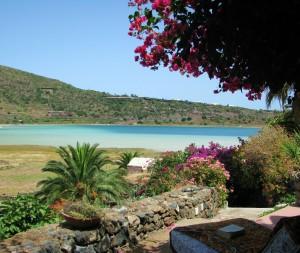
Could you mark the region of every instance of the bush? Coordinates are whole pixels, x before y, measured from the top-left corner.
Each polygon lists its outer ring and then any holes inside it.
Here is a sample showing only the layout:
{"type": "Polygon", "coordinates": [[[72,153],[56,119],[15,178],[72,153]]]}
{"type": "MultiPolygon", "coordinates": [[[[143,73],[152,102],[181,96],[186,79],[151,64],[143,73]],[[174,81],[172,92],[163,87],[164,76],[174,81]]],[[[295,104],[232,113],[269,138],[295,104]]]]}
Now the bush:
{"type": "Polygon", "coordinates": [[[208,146],[208,147],[203,146],[199,147],[197,147],[193,144],[186,148],[186,152],[188,152],[189,159],[197,157],[198,158],[206,158],[210,157],[223,163],[224,164],[226,169],[228,169],[231,165],[232,160],[232,156],[236,148],[235,146],[225,147],[224,147],[217,143],[211,142],[210,142],[208,146]]]}
{"type": "Polygon", "coordinates": [[[40,200],[33,196],[29,195],[19,195],[15,198],[10,200],[3,201],[0,207],[0,239],[4,239],[9,237],[15,234],[20,232],[25,231],[31,228],[41,226],[48,223],[54,223],[58,221],[58,217],[47,205],[43,204],[40,200]]]}
{"type": "Polygon", "coordinates": [[[234,148],[225,148],[215,143],[211,143],[208,148],[203,146],[198,148],[194,145],[190,145],[184,152],[180,151],[176,152],[167,152],[163,154],[163,156],[154,163],[151,168],[151,175],[147,183],[138,189],[138,194],[143,194],[146,196],[154,196],[171,190],[176,186],[191,184],[195,184],[201,186],[215,187],[218,190],[220,198],[220,204],[223,205],[227,199],[228,191],[226,188],[226,183],[229,178],[229,172],[226,170],[224,164],[218,159],[228,160],[228,157],[233,153],[234,148]]]}
{"type": "Polygon", "coordinates": [[[219,194],[220,202],[220,206],[224,205],[228,195],[228,191],[226,188],[226,183],[230,177],[229,172],[225,169],[224,164],[216,160],[211,157],[205,158],[194,157],[189,159],[185,165],[179,171],[183,179],[187,180],[187,182],[198,185],[211,187],[215,187],[219,194]]]}
{"type": "Polygon", "coordinates": [[[139,189],[139,193],[148,196],[152,196],[160,194],[164,192],[169,191],[176,186],[176,184],[180,182],[177,171],[177,167],[186,162],[188,154],[187,152],[177,151],[179,152],[166,152],[162,155],[161,159],[156,160],[156,162],[150,167],[151,173],[149,180],[145,186],[143,186],[139,189]]]}
{"type": "Polygon", "coordinates": [[[288,142],[290,139],[286,132],[281,127],[266,127],[256,136],[252,137],[247,141],[235,152],[230,170],[230,173],[232,178],[231,185],[234,189],[234,194],[231,195],[230,202],[232,204],[258,206],[272,205],[290,191],[290,178],[291,172],[295,166],[295,162],[289,158],[282,148],[283,144],[288,142]]]}
{"type": "Polygon", "coordinates": [[[97,208],[87,203],[81,202],[74,202],[76,203],[72,203],[66,206],[63,210],[64,213],[75,218],[82,219],[90,219],[98,217],[100,218],[103,215],[100,208],[97,208]]]}
{"type": "Polygon", "coordinates": [[[290,140],[285,143],[283,143],[283,151],[292,159],[293,159],[298,166],[299,168],[300,164],[300,132],[295,132],[293,136],[290,140]]]}
{"type": "Polygon", "coordinates": [[[268,125],[274,127],[279,127],[277,126],[284,128],[287,132],[291,133],[295,131],[299,131],[300,130],[299,126],[294,120],[292,111],[286,111],[279,114],[272,118],[267,121],[268,125]]]}

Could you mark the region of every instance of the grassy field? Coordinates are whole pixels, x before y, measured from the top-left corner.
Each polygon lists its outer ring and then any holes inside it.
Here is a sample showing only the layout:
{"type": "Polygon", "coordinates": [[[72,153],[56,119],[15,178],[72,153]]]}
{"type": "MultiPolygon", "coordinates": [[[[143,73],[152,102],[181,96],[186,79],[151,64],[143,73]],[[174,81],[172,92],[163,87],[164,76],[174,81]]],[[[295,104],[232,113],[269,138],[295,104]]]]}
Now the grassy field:
{"type": "MultiPolygon", "coordinates": [[[[54,147],[40,146],[0,146],[0,196],[8,196],[15,195],[18,193],[36,192],[36,186],[37,182],[50,175],[41,171],[41,170],[48,160],[59,159],[54,147]]],[[[125,151],[137,151],[143,154],[143,156],[150,157],[157,157],[159,153],[155,151],[143,149],[120,149],[113,148],[109,149],[105,149],[109,158],[112,160],[116,160],[121,153],[125,151]]]]}

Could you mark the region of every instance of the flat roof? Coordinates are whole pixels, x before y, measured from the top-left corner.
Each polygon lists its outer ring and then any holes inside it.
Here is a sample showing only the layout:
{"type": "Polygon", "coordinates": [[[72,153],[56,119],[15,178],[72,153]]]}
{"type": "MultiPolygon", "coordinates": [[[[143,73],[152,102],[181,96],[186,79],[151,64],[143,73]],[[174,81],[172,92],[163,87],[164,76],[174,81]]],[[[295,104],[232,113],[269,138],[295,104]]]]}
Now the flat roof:
{"type": "Polygon", "coordinates": [[[139,157],[135,157],[129,162],[128,166],[138,166],[142,167],[148,165],[155,160],[154,159],[154,158],[139,157]]]}

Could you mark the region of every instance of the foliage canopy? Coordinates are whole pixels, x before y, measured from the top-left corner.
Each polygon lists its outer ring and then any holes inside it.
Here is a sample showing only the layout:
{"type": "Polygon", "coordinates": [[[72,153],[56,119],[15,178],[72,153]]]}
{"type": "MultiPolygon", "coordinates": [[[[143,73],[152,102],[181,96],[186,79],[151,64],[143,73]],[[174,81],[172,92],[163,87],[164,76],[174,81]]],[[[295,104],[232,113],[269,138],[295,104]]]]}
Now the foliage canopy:
{"type": "Polygon", "coordinates": [[[247,90],[246,96],[251,100],[261,98],[261,92],[268,88],[274,93],[278,93],[286,84],[293,89],[300,90],[300,65],[298,49],[300,41],[299,31],[300,25],[299,15],[300,7],[300,2],[295,0],[287,1],[269,1],[249,0],[243,1],[233,0],[130,0],[129,5],[137,7],[135,14],[129,16],[131,24],[129,34],[142,40],[143,44],[135,49],[136,59],[144,66],[157,69],[161,64],[173,71],[197,77],[205,72],[212,78],[220,79],[220,86],[215,92],[247,90]]]}

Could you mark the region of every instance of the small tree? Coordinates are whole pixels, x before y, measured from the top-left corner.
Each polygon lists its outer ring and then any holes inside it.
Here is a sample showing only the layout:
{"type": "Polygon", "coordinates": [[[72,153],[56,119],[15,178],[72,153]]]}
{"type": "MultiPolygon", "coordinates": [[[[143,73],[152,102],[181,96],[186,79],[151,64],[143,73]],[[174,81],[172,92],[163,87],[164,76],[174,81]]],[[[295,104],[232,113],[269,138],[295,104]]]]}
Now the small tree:
{"type": "Polygon", "coordinates": [[[300,8],[300,1],[221,0],[131,0],[129,4],[138,8],[130,17],[130,35],[142,40],[142,44],[135,49],[136,56],[135,60],[140,62],[144,66],[155,70],[161,65],[168,68],[172,71],[178,71],[182,74],[197,77],[206,72],[210,78],[218,78],[220,83],[215,93],[230,91],[247,90],[246,96],[249,100],[260,99],[263,91],[268,89],[274,94],[278,94],[286,83],[294,92],[293,110],[295,120],[300,124],[300,71],[299,50],[300,38],[299,34],[300,28],[299,16],[300,8]]]}
{"type": "Polygon", "coordinates": [[[141,155],[137,152],[125,152],[120,155],[119,160],[116,161],[116,163],[118,166],[118,168],[122,170],[123,174],[127,174],[127,167],[131,160],[135,157],[137,157],[141,155]]]}
{"type": "Polygon", "coordinates": [[[98,145],[82,144],[77,143],[76,147],[69,146],[65,147],[59,147],[57,151],[63,161],[49,161],[42,170],[44,172],[50,172],[56,175],[39,182],[38,184],[41,188],[37,195],[38,196],[50,203],[60,198],[74,200],[80,200],[85,199],[91,202],[96,200],[103,202],[112,200],[115,201],[120,199],[121,194],[127,190],[127,185],[121,174],[120,170],[107,170],[103,167],[111,162],[104,154],[104,151],[97,149],[98,145]]]}

